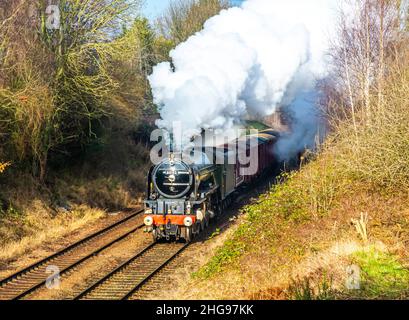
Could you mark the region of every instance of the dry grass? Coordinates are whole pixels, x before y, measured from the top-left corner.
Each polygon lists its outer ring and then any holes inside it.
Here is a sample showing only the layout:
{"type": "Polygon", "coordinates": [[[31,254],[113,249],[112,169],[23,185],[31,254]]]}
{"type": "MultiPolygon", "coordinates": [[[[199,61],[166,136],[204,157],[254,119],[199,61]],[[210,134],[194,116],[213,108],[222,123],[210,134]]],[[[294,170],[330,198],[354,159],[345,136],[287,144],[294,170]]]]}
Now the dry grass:
{"type": "Polygon", "coordinates": [[[195,273],[181,298],[210,299],[310,299],[357,298],[356,294],[344,290],[348,266],[356,261],[366,273],[363,278],[365,285],[359,293],[358,297],[370,299],[381,297],[401,297],[406,295],[405,286],[392,285],[396,279],[407,279],[409,231],[408,215],[409,185],[409,45],[406,38],[400,40],[394,19],[389,20],[389,15],[394,9],[394,2],[379,0],[359,0],[358,5],[362,6],[362,14],[353,25],[341,25],[341,42],[335,53],[334,67],[339,73],[335,86],[329,90],[327,102],[333,110],[329,115],[333,131],[314,159],[299,172],[284,175],[279,184],[268,193],[261,196],[258,203],[248,206],[245,210],[245,217],[239,226],[199,271],[195,273]],[[367,214],[355,223],[359,232],[351,222],[363,213],[367,214]],[[383,275],[388,279],[387,283],[382,282],[383,275]],[[374,249],[378,254],[367,253],[374,249]]]}
{"type": "Polygon", "coordinates": [[[228,236],[223,246],[215,248],[213,256],[204,256],[207,261],[202,268],[187,284],[184,277],[182,288],[175,293],[178,299],[294,299],[307,298],[306,285],[307,281],[311,299],[348,298],[348,295],[340,295],[345,285],[347,274],[347,267],[353,263],[352,258],[356,253],[374,248],[381,252],[387,252],[394,255],[404,264],[409,259],[405,248],[409,240],[409,216],[406,204],[409,199],[403,195],[389,197],[360,190],[353,198],[346,197],[339,200],[336,207],[327,215],[318,215],[307,220],[293,220],[277,215],[273,218],[268,215],[275,210],[268,203],[253,205],[254,210],[260,210],[266,221],[271,221],[270,225],[263,225],[265,231],[257,231],[257,235],[252,231],[260,230],[261,224],[254,221],[246,227],[248,215],[240,224],[237,230],[228,236]],[[367,226],[368,234],[368,242],[364,242],[351,223],[351,219],[359,216],[362,208],[366,208],[369,217],[367,226]],[[230,252],[235,252],[235,244],[244,250],[238,255],[226,260],[230,252]],[[217,267],[213,264],[217,261],[217,267]]]}
{"type": "Polygon", "coordinates": [[[203,282],[195,283],[196,292],[194,299],[203,296],[210,298],[235,299],[255,298],[260,299],[313,299],[354,298],[358,294],[345,291],[346,267],[352,263],[355,254],[373,247],[386,255],[366,255],[361,262],[363,270],[367,270],[370,277],[364,278],[367,284],[359,293],[359,298],[402,297],[407,295],[405,286],[393,285],[394,279],[407,279],[406,267],[409,263],[407,248],[409,241],[409,218],[407,206],[409,195],[409,107],[407,96],[409,89],[409,46],[405,46],[390,63],[388,76],[382,80],[382,99],[378,100],[379,93],[375,87],[370,94],[371,121],[357,112],[354,119],[346,118],[322,147],[319,154],[298,173],[284,174],[279,184],[268,193],[261,196],[258,203],[247,207],[242,224],[198,273],[203,282]],[[382,269],[386,271],[387,282],[382,281],[382,269]]]}
{"type": "Polygon", "coordinates": [[[358,219],[351,219],[351,221],[355,228],[357,232],[365,243],[368,241],[367,225],[368,223],[368,214],[366,213],[361,213],[359,221],[358,219]]]}
{"type": "Polygon", "coordinates": [[[184,253],[178,258],[177,265],[175,266],[170,265],[169,276],[171,277],[165,285],[164,283],[160,290],[153,292],[152,298],[155,299],[175,300],[198,299],[214,299],[219,298],[222,291],[219,288],[211,291],[206,291],[206,283],[201,281],[195,277],[191,278],[192,272],[196,271],[210,259],[224,243],[235,231],[238,225],[235,223],[224,231],[211,236],[210,239],[202,243],[194,243],[188,251],[184,253]],[[173,271],[177,269],[177,273],[173,271]]]}
{"type": "Polygon", "coordinates": [[[7,223],[3,222],[0,229],[1,239],[0,261],[3,263],[14,259],[38,247],[46,242],[50,244],[55,241],[76,230],[88,225],[105,216],[106,212],[98,209],[94,209],[84,206],[75,207],[71,212],[60,212],[54,216],[50,215],[49,209],[45,207],[43,203],[37,200],[32,203],[30,212],[23,218],[16,217],[8,219],[7,223]],[[24,234],[19,240],[11,241],[6,241],[6,239],[15,239],[16,228],[23,228],[19,230],[24,234]],[[16,224],[23,224],[23,226],[16,227],[16,224]]]}
{"type": "Polygon", "coordinates": [[[99,219],[105,216],[107,211],[119,210],[136,206],[141,203],[141,197],[145,184],[145,175],[149,166],[148,157],[148,151],[145,147],[123,139],[122,141],[115,140],[114,147],[106,147],[99,151],[93,153],[82,163],[76,163],[66,170],[54,171],[48,186],[44,186],[29,174],[21,173],[15,170],[8,170],[0,177],[8,188],[0,190],[0,261],[4,262],[18,257],[43,244],[49,244],[84,226],[91,225],[99,219]]]}
{"type": "Polygon", "coordinates": [[[116,137],[113,135],[100,150],[90,151],[88,156],[83,163],[77,163],[71,167],[67,168],[62,172],[56,172],[54,192],[60,202],[65,203],[87,204],[92,207],[96,207],[111,210],[121,210],[129,207],[133,207],[141,202],[141,197],[145,190],[145,182],[147,173],[151,164],[149,156],[149,151],[147,147],[136,143],[124,137],[116,137]]]}

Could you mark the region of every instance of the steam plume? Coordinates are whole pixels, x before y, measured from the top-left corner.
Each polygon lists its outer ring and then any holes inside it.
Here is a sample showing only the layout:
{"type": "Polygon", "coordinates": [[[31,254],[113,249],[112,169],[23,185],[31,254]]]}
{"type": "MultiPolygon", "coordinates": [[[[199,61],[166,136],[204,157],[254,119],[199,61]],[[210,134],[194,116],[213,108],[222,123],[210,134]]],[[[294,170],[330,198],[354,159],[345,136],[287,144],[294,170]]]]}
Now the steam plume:
{"type": "Polygon", "coordinates": [[[229,129],[247,117],[261,117],[273,114],[279,106],[290,106],[295,117],[293,138],[286,139],[278,149],[284,158],[303,144],[312,143],[304,140],[308,137],[315,135],[317,120],[311,98],[316,96],[315,87],[316,81],[326,76],[325,52],[328,44],[329,26],[334,23],[335,0],[248,0],[239,7],[231,8],[208,20],[202,31],[194,35],[171,52],[173,66],[167,62],[157,65],[149,79],[153,92],[155,102],[160,108],[161,119],[157,123],[158,127],[171,130],[173,121],[181,121],[184,132],[183,143],[189,141],[190,137],[208,128],[224,130],[229,129]],[[295,139],[301,134],[303,139],[295,139]]]}

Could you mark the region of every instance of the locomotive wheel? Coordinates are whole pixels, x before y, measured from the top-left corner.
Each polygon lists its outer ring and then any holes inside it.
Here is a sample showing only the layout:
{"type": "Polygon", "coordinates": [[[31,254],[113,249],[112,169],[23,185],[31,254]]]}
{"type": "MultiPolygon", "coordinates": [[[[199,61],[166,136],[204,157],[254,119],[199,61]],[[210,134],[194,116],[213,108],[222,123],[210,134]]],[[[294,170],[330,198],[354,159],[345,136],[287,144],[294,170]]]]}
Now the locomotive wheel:
{"type": "Polygon", "coordinates": [[[226,206],[230,207],[232,203],[232,199],[230,195],[229,197],[228,200],[228,205],[226,206]]]}
{"type": "Polygon", "coordinates": [[[207,216],[205,219],[205,228],[206,230],[209,226],[210,220],[210,216],[207,216]]]}
{"type": "Polygon", "coordinates": [[[218,221],[219,217],[222,215],[224,208],[223,210],[224,202],[221,200],[219,200],[216,205],[215,210],[215,216],[213,220],[216,221],[218,221]]]}
{"type": "Polygon", "coordinates": [[[192,241],[193,237],[192,227],[186,227],[185,230],[185,239],[187,243],[190,243],[192,241]]]}
{"type": "Polygon", "coordinates": [[[222,214],[223,212],[223,203],[221,200],[217,205],[215,209],[215,215],[213,219],[211,219],[212,221],[217,222],[222,214]]]}
{"type": "Polygon", "coordinates": [[[152,240],[154,243],[157,242],[158,238],[158,233],[157,229],[153,229],[152,234],[152,240]]]}

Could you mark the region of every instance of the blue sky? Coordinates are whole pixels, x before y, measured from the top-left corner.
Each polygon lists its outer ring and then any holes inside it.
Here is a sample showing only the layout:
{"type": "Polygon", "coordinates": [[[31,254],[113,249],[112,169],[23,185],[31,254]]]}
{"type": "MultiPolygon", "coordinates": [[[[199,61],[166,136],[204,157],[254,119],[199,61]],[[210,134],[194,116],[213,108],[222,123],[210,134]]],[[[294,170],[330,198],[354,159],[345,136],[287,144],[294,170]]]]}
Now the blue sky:
{"type": "Polygon", "coordinates": [[[148,17],[150,19],[152,19],[156,17],[162,13],[166,8],[171,0],[145,0],[144,6],[143,7],[143,11],[144,15],[148,17]]]}
{"type": "MultiPolygon", "coordinates": [[[[145,3],[143,7],[143,11],[144,15],[150,19],[153,19],[159,16],[167,7],[171,0],[144,0],[145,3]]],[[[238,4],[242,2],[244,0],[232,0],[233,4],[238,4]]]]}

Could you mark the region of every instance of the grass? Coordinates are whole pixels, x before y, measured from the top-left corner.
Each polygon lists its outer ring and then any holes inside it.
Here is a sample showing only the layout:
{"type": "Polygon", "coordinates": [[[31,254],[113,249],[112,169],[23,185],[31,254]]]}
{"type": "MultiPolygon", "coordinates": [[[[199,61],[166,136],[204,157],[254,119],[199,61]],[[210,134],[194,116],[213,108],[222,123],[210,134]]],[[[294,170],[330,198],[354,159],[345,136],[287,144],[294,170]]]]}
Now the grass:
{"type": "Polygon", "coordinates": [[[367,299],[388,298],[393,299],[407,297],[409,282],[408,271],[401,262],[409,258],[405,245],[409,239],[409,211],[407,207],[409,184],[409,101],[406,96],[409,91],[409,68],[407,61],[409,50],[406,50],[399,61],[390,62],[388,76],[382,81],[382,100],[376,88],[371,92],[369,105],[371,117],[367,117],[368,111],[357,100],[354,124],[348,118],[338,122],[336,129],[308,163],[303,163],[300,171],[284,173],[273,188],[253,203],[243,209],[245,214],[238,228],[208,262],[193,276],[207,282],[208,290],[222,286],[229,287],[226,296],[231,299],[266,296],[253,290],[270,290],[277,287],[286,292],[291,299],[302,299],[363,298],[367,299]],[[359,265],[362,271],[362,290],[355,292],[343,292],[347,254],[334,254],[329,251],[336,244],[343,244],[352,239],[358,243],[353,252],[353,262],[359,265]],[[392,255],[379,251],[360,251],[375,243],[381,243],[392,255]],[[240,280],[233,283],[227,278],[238,274],[240,280]],[[294,272],[301,280],[294,282],[294,272]]]}
{"type": "MultiPolygon", "coordinates": [[[[335,191],[325,189],[331,179],[325,176],[325,172],[320,163],[311,163],[309,168],[300,173],[284,173],[277,180],[282,182],[272,188],[270,192],[261,196],[255,204],[250,204],[244,208],[245,219],[225,245],[217,251],[214,257],[195,275],[206,279],[218,274],[226,267],[236,264],[243,255],[262,250],[267,250],[272,253],[286,229],[306,223],[315,217],[321,217],[328,213],[334,198],[335,191]],[[314,170],[324,173],[318,177],[319,182],[315,184],[310,182],[306,189],[303,184],[314,170]],[[270,222],[266,228],[266,221],[270,222]]],[[[297,256],[302,255],[303,249],[296,244],[289,243],[286,250],[297,256]]]]}
{"type": "Polygon", "coordinates": [[[228,265],[238,259],[244,251],[244,242],[239,242],[232,240],[227,240],[224,244],[220,249],[218,249],[214,257],[205,266],[195,273],[193,273],[193,277],[203,279],[207,279],[218,273],[222,271],[224,266],[228,265]]]}
{"type": "Polygon", "coordinates": [[[317,285],[315,285],[312,283],[310,278],[306,278],[301,281],[294,281],[292,285],[288,289],[288,298],[292,300],[334,300],[335,294],[332,288],[332,279],[327,277],[328,276],[324,274],[319,281],[317,285]]]}
{"type": "Polygon", "coordinates": [[[54,241],[59,240],[70,233],[88,225],[105,216],[107,212],[97,209],[92,209],[86,206],[80,206],[76,207],[70,212],[61,212],[54,216],[50,215],[46,207],[39,201],[32,202],[32,212],[26,215],[18,212],[14,209],[1,219],[0,236],[1,241],[0,260],[2,264],[15,259],[20,256],[36,248],[45,242],[50,243],[54,241]]]}
{"type": "MultiPolygon", "coordinates": [[[[287,173],[280,177],[280,182],[267,193],[243,209],[245,214],[239,227],[200,270],[194,274],[194,278],[202,281],[224,283],[239,294],[227,298],[249,298],[243,291],[250,295],[254,293],[255,288],[263,288],[267,290],[278,282],[281,290],[287,292],[288,299],[318,299],[355,298],[351,295],[340,296],[334,289],[331,280],[331,268],[326,276],[320,269],[327,268],[316,256],[328,249],[336,241],[345,241],[352,238],[363,245],[373,242],[381,241],[388,246],[394,247],[408,240],[409,230],[409,215],[406,209],[407,195],[402,189],[391,193],[369,188],[367,183],[360,180],[354,180],[345,175],[337,179],[338,169],[331,165],[332,154],[323,154],[314,161],[304,166],[300,172],[287,173]],[[314,266],[301,267],[301,278],[309,279],[293,282],[291,271],[307,259],[314,259],[314,266]],[[358,221],[364,215],[365,219],[365,237],[357,233],[352,221],[358,221]],[[245,285],[232,284],[226,279],[232,274],[239,274],[245,285]],[[311,273],[321,275],[318,280],[314,275],[314,282],[309,278],[311,273]],[[246,282],[245,278],[252,279],[252,283],[246,282]],[[400,233],[400,239],[395,237],[400,233]]],[[[344,255],[332,257],[335,266],[339,263],[338,277],[343,277],[346,265],[339,261],[344,255]]],[[[398,297],[404,288],[395,285],[396,294],[391,293],[389,297],[398,297]]],[[[363,298],[374,298],[379,292],[372,294],[364,294],[363,298]]],[[[393,292],[393,285],[384,288],[386,293],[389,288],[393,292]]],[[[265,297],[263,292],[255,297],[265,297]]],[[[407,255],[403,248],[400,255],[407,255]]]]}
{"type": "Polygon", "coordinates": [[[345,266],[354,267],[356,271],[354,283],[357,287],[351,288],[347,286],[349,274],[345,271],[341,275],[339,283],[335,283],[331,275],[331,270],[321,270],[318,275],[314,275],[308,276],[301,280],[293,281],[287,290],[287,298],[294,300],[323,300],[346,299],[407,299],[409,295],[409,269],[403,265],[398,256],[388,252],[383,251],[379,248],[370,245],[359,248],[348,256],[348,262],[345,266]]]}
{"type": "Polygon", "coordinates": [[[382,252],[372,248],[371,249],[355,253],[352,258],[352,262],[358,265],[361,270],[361,289],[357,291],[351,290],[347,293],[353,298],[378,299],[407,299],[409,296],[409,269],[403,265],[396,256],[389,253],[382,252]]]}
{"type": "Polygon", "coordinates": [[[138,206],[144,188],[145,174],[149,165],[147,148],[143,146],[124,139],[114,139],[110,144],[106,144],[100,150],[89,152],[87,159],[73,163],[63,170],[57,168],[49,174],[47,185],[41,184],[29,174],[20,172],[11,167],[2,174],[0,178],[8,188],[0,190],[0,263],[15,259],[35,248],[39,247],[44,243],[50,243],[65,236],[73,231],[92,224],[99,219],[106,216],[106,212],[138,206]]]}

